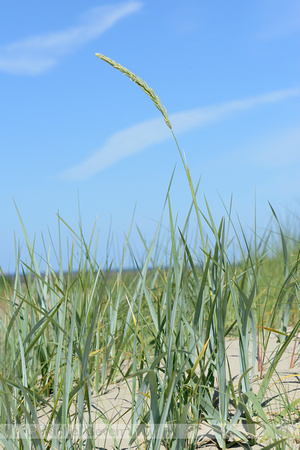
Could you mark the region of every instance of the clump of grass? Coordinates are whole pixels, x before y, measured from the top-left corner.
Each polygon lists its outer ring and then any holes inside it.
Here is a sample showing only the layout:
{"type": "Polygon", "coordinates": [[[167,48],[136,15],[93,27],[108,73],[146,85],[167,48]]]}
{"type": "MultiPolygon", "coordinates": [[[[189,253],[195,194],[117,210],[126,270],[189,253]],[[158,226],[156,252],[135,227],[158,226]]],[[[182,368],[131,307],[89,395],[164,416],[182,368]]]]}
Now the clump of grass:
{"type": "MultiPolygon", "coordinates": [[[[122,448],[122,439],[116,433],[117,421],[127,420],[131,438],[130,444],[156,449],[196,448],[200,427],[207,423],[214,433],[216,444],[224,449],[236,442],[248,449],[259,439],[266,441],[269,448],[289,448],[289,435],[278,432],[278,423],[299,420],[298,400],[289,405],[287,393],[278,390],[282,408],[274,419],[266,407],[268,390],[283,354],[298,334],[299,326],[299,257],[281,227],[274,211],[273,216],[281,239],[272,243],[272,233],[267,231],[260,239],[255,230],[253,243],[248,242],[242,228],[239,233],[234,226],[229,209],[219,224],[215,223],[206,201],[206,211],[200,211],[197,201],[197,188],[192,181],[188,167],[174,136],[186,173],[191,193],[191,204],[185,223],[179,229],[171,207],[171,182],[167,192],[164,212],[169,218],[169,231],[164,242],[160,241],[161,220],[150,245],[140,236],[146,250],[143,264],[136,260],[130,246],[130,229],[124,245],[120,266],[114,274],[107,263],[103,269],[97,260],[97,247],[94,243],[94,230],[90,239],[86,240],[79,221],[79,231],[73,230],[59,215],[59,227],[66,225],[73,236],[67,271],[63,271],[61,239],[57,251],[58,273],[51,269],[50,250],[45,251],[46,272],[41,272],[38,258],[19,214],[30,258],[29,264],[22,263],[20,253],[16,245],[16,268],[22,267],[22,280],[17,269],[12,287],[2,276],[1,299],[5,313],[0,319],[2,331],[0,369],[0,439],[5,449],[97,448],[96,426],[102,423],[107,430],[115,448],[122,448]],[[108,412],[92,408],[95,395],[100,399],[114,383],[121,381],[126,384],[132,400],[125,411],[115,419],[109,419],[108,412]],[[238,340],[239,376],[233,375],[227,349],[230,335],[238,340]],[[278,337],[278,345],[268,366],[265,357],[270,339],[274,332],[278,337]],[[192,214],[196,215],[197,231],[194,242],[190,242],[188,232],[192,214]],[[130,251],[135,265],[130,275],[124,269],[125,254],[130,251]],[[237,244],[241,256],[232,260],[231,246],[237,244]],[[255,395],[253,389],[257,371],[262,379],[255,395]],[[258,425],[265,430],[261,438],[257,431],[258,425]],[[206,236],[203,223],[208,228],[210,239],[206,236]],[[76,437],[71,430],[75,425],[77,432],[76,437]]],[[[133,73],[107,57],[97,54],[101,58],[136,82],[151,99],[162,114],[167,125],[173,131],[166,111],[152,89],[133,73]]],[[[292,357],[294,363],[299,350],[295,345],[292,357]]]]}

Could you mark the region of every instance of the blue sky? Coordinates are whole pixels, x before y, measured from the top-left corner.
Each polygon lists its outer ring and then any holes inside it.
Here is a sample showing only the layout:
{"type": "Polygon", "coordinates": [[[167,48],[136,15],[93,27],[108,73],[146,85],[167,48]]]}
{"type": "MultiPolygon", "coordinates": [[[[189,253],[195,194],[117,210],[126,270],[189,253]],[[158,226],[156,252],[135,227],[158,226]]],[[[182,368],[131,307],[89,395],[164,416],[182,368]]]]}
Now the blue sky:
{"type": "MultiPolygon", "coordinates": [[[[233,194],[233,215],[238,214],[245,229],[253,228],[255,203],[259,228],[265,227],[270,216],[269,201],[284,220],[289,209],[297,215],[299,211],[300,165],[300,0],[209,1],[145,0],[70,2],[28,0],[24,2],[2,2],[0,20],[0,107],[1,191],[2,211],[0,223],[1,249],[0,265],[5,272],[15,270],[14,234],[24,253],[25,242],[13,199],[16,203],[31,240],[36,236],[36,252],[43,255],[42,232],[48,246],[50,233],[56,245],[58,237],[56,211],[72,226],[77,227],[79,201],[84,233],[89,237],[96,219],[99,232],[99,258],[105,254],[109,229],[114,235],[112,257],[118,258],[135,209],[134,223],[138,225],[147,241],[151,240],[161,213],[169,181],[176,164],[171,193],[173,212],[179,214],[179,224],[183,222],[191,200],[186,179],[174,141],[159,112],[143,92],[127,78],[95,56],[99,52],[117,61],[144,79],[160,98],[167,111],[195,182],[201,177],[198,200],[205,211],[204,193],[217,222],[225,213],[219,195],[227,206],[233,194]]],[[[131,241],[138,257],[142,255],[142,245],[134,228],[131,241]]],[[[62,238],[65,246],[70,233],[62,226],[62,238]]],[[[52,250],[51,263],[56,268],[55,256],[52,250]]]]}

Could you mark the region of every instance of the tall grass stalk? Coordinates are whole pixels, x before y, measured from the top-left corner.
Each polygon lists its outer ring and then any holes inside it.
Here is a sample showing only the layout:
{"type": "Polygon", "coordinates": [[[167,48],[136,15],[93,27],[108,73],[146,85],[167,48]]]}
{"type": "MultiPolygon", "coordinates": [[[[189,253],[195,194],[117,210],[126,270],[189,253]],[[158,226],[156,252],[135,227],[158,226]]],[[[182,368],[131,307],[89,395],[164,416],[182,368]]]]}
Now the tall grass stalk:
{"type": "Polygon", "coordinates": [[[77,231],[58,214],[58,250],[50,236],[50,246],[43,237],[44,256],[37,255],[35,238],[31,242],[17,208],[30,260],[23,262],[20,247],[15,240],[16,272],[12,283],[3,274],[0,289],[1,308],[0,323],[0,445],[10,449],[85,449],[105,447],[109,439],[114,448],[134,447],[157,449],[163,447],[170,449],[196,448],[202,426],[209,424],[219,447],[224,449],[236,442],[248,449],[259,439],[265,439],[267,448],[289,448],[290,436],[277,430],[281,422],[299,420],[299,403],[297,399],[288,404],[288,394],[278,390],[282,408],[272,421],[265,406],[269,388],[276,373],[281,381],[278,365],[287,349],[294,341],[293,363],[299,354],[296,338],[299,328],[299,242],[288,240],[273,209],[272,214],[279,233],[279,242],[269,228],[260,237],[255,223],[252,240],[248,239],[241,225],[239,231],[232,220],[232,203],[219,224],[215,222],[206,198],[206,210],[199,210],[198,187],[192,180],[188,165],[173,131],[167,112],[154,92],[142,79],[108,57],[96,55],[130,78],[147,94],[161,113],[174,138],[185,172],[191,195],[190,206],[186,219],[180,227],[171,200],[173,174],[166,193],[164,208],[152,241],[148,242],[138,230],[145,253],[142,263],[134,254],[130,241],[133,219],[126,238],[118,271],[114,272],[107,256],[104,265],[98,262],[97,239],[94,227],[89,240],[85,239],[80,213],[77,231]],[[116,382],[125,385],[132,401],[115,417],[98,405],[116,382]],[[239,374],[233,374],[228,348],[233,337],[238,341],[239,374]],[[61,238],[61,226],[66,227],[71,236],[67,265],[63,263],[64,245],[61,238]],[[267,351],[273,335],[278,336],[278,344],[273,354],[267,358],[267,351]],[[131,435],[128,442],[116,432],[120,422],[131,435]],[[129,253],[134,264],[132,272],[125,271],[125,259],[129,253]],[[96,432],[101,423],[107,431],[106,438],[98,438],[96,432]],[[166,214],[169,222],[168,229],[162,239],[162,224],[166,214]],[[192,241],[188,232],[192,222],[196,222],[196,232],[192,241]],[[255,396],[253,388],[258,372],[261,380],[255,396]],[[56,257],[57,273],[51,266],[51,253],[56,257]],[[256,433],[259,425],[265,432],[262,438],[256,433]],[[233,245],[237,245],[238,251],[234,258],[233,245]]]}
{"type": "MultiPolygon", "coordinates": [[[[250,252],[248,247],[250,267],[242,278],[242,284],[254,279],[247,291],[241,289],[235,279],[233,284],[233,275],[228,268],[227,258],[228,250],[225,244],[224,224],[222,220],[218,231],[215,225],[207,204],[208,213],[210,221],[206,220],[214,235],[216,242],[212,262],[211,271],[207,270],[205,274],[210,293],[208,323],[201,323],[201,333],[208,329],[209,339],[209,365],[214,365],[218,381],[218,414],[211,397],[204,396],[198,408],[204,407],[215,430],[218,443],[222,448],[226,448],[226,441],[228,430],[233,431],[241,438],[240,433],[235,430],[232,425],[239,417],[243,409],[252,433],[254,430],[250,412],[246,407],[247,399],[251,399],[249,372],[250,372],[248,356],[251,323],[253,344],[252,377],[256,356],[256,327],[252,305],[258,294],[258,278],[259,268],[257,246],[257,234],[255,229],[255,244],[254,261],[252,261],[250,252]],[[227,306],[231,297],[234,305],[239,332],[241,377],[242,383],[242,400],[238,405],[233,423],[228,422],[229,390],[232,386],[232,379],[226,382],[225,339],[225,327],[227,306]],[[217,424],[214,417],[218,417],[217,424]]],[[[175,235],[171,211],[169,207],[170,227],[172,244],[171,257],[169,264],[175,277],[175,293],[172,297],[172,308],[171,301],[167,296],[166,313],[167,356],[165,371],[171,384],[163,383],[161,397],[166,397],[165,392],[168,392],[168,401],[188,361],[184,359],[174,372],[174,357],[172,353],[182,356],[186,351],[187,341],[182,338],[182,305],[180,301],[184,290],[179,288],[182,275],[180,268],[180,263],[183,259],[176,247],[175,235]],[[177,311],[177,305],[181,307],[178,315],[177,311]],[[174,344],[174,331],[176,339],[174,344]]],[[[187,164],[181,151],[165,109],[161,107],[161,102],[152,89],[134,74],[119,64],[100,54],[95,54],[101,59],[108,63],[135,82],[143,89],[163,115],[165,122],[171,130],[185,170],[198,222],[198,227],[202,241],[204,262],[208,260],[208,253],[194,187],[187,164]]],[[[259,391],[258,400],[262,401],[268,384],[279,360],[286,348],[297,332],[300,322],[300,320],[278,350],[272,365],[267,374],[259,391]]],[[[157,393],[156,378],[151,371],[152,389],[150,386],[151,410],[150,421],[163,419],[163,425],[169,413],[167,412],[171,405],[171,399],[164,407],[163,417],[159,417],[157,393]]],[[[291,306],[298,293],[298,285],[295,281],[296,290],[291,293],[282,313],[282,327],[286,333],[291,306]]],[[[288,273],[288,255],[284,236],[280,227],[280,232],[282,241],[285,277],[289,282],[293,273],[288,273]]],[[[273,315],[282,310],[279,299],[273,310],[273,315]]],[[[170,293],[170,277],[167,281],[167,293],[170,293]]],[[[178,422],[178,414],[170,419],[178,422]]],[[[184,414],[186,419],[188,415],[185,408],[184,414]]],[[[159,442],[162,436],[161,432],[158,437],[159,442]]],[[[273,214],[278,222],[276,215],[273,209],[273,214]]],[[[198,337],[193,342],[200,341],[198,337]]],[[[297,272],[297,263],[294,271],[297,272]]],[[[205,383],[207,388],[207,377],[205,383]]]]}

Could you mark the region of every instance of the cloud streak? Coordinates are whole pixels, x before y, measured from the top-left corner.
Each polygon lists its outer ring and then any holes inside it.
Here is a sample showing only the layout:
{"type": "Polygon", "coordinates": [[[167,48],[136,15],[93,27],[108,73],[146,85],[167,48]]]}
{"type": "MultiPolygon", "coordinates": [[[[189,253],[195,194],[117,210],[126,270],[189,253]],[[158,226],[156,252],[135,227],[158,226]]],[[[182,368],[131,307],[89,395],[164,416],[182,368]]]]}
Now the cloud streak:
{"type": "Polygon", "coordinates": [[[140,1],[133,0],[117,5],[101,6],[90,9],[82,16],[79,25],[71,27],[65,30],[59,32],[41,35],[37,36],[14,43],[6,45],[0,47],[0,71],[13,74],[30,75],[38,75],[45,72],[58,63],[61,58],[66,54],[72,52],[79,47],[94,39],[109,29],[120,20],[129,15],[139,10],[142,5],[140,1]]]}
{"type": "MultiPolygon", "coordinates": [[[[277,168],[281,169],[285,167],[298,166],[300,162],[300,126],[293,128],[269,139],[259,143],[255,148],[255,158],[252,153],[252,157],[247,159],[246,164],[249,168],[250,165],[259,168],[264,167],[269,170],[273,170],[277,168]]],[[[247,152],[249,156],[250,151],[247,152]]]]}
{"type": "MultiPolygon", "coordinates": [[[[153,145],[172,138],[170,131],[166,126],[162,118],[157,118],[140,123],[118,132],[108,138],[102,147],[88,158],[81,163],[68,169],[61,174],[61,178],[67,180],[84,180],[89,178],[121,160],[129,156],[140,152],[153,145]]],[[[177,135],[191,130],[197,128],[202,127],[226,118],[235,113],[245,111],[269,104],[281,102],[294,97],[300,96],[300,89],[287,89],[262,95],[204,108],[199,108],[177,113],[170,115],[170,119],[174,130],[177,135]]]]}
{"type": "Polygon", "coordinates": [[[290,2],[282,1],[277,2],[272,1],[268,1],[259,5],[260,16],[262,17],[264,23],[262,29],[258,32],[257,37],[263,40],[270,40],[287,38],[299,32],[300,28],[300,8],[299,1],[295,0],[288,1],[290,2]]]}

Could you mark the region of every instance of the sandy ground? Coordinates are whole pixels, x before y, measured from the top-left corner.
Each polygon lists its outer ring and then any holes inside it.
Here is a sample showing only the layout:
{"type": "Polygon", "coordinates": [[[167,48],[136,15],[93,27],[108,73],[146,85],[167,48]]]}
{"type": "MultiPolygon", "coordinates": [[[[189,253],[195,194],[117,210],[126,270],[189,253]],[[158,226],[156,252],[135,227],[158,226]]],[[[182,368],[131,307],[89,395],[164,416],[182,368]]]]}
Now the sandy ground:
{"type": "MultiPolygon", "coordinates": [[[[129,444],[130,436],[131,400],[130,390],[124,381],[114,385],[110,385],[105,393],[98,394],[92,393],[92,403],[94,430],[96,434],[96,443],[99,449],[114,449],[114,442],[105,423],[110,423],[121,449],[127,449],[129,444]]],[[[284,408],[280,394],[282,392],[287,403],[300,398],[300,344],[299,339],[291,342],[278,365],[276,370],[268,387],[263,406],[268,419],[270,420],[284,408]],[[294,363],[290,369],[291,360],[295,344],[297,358],[294,363]]],[[[277,338],[273,335],[268,344],[268,350],[264,361],[265,366],[261,379],[256,366],[256,373],[252,385],[253,392],[257,393],[265,373],[271,363],[274,352],[278,346],[277,338]]],[[[238,340],[227,340],[227,353],[230,363],[231,371],[237,385],[239,376],[238,340]]],[[[209,425],[201,423],[198,429],[199,448],[205,449],[216,448],[213,431],[209,425]]],[[[300,450],[300,423],[285,423],[281,425],[290,436],[289,442],[290,448],[300,450]]],[[[268,442],[263,440],[264,429],[257,424],[256,431],[259,444],[250,447],[254,450],[265,448],[268,442]]],[[[47,414],[45,410],[40,416],[41,425],[47,423],[47,414]]],[[[241,444],[231,442],[231,448],[251,448],[241,446],[241,444]]],[[[242,426],[240,430],[245,431],[242,426]]]]}

